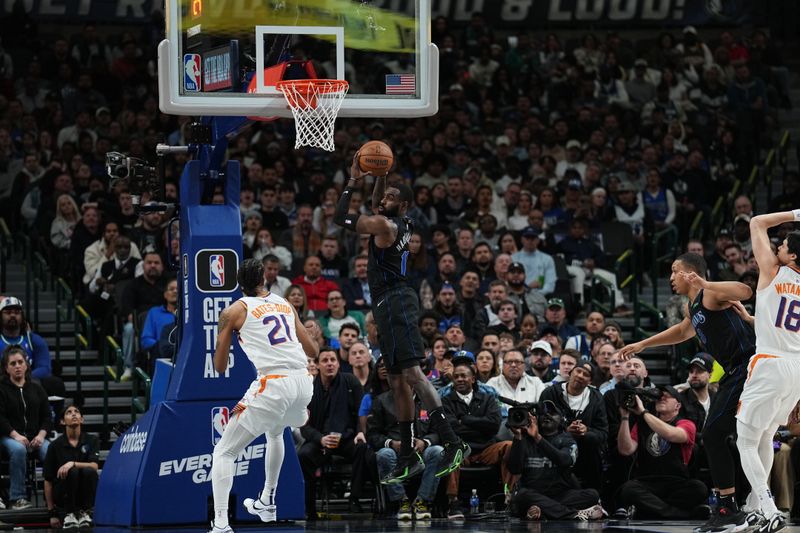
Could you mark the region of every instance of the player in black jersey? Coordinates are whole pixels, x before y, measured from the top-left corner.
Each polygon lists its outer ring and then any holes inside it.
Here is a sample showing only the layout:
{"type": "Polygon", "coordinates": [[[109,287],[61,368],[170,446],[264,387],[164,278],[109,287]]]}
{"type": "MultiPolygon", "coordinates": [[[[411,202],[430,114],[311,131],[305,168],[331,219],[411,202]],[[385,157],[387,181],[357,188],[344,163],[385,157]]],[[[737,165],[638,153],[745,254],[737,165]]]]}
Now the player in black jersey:
{"type": "Polygon", "coordinates": [[[737,282],[711,282],[704,279],[707,268],[704,258],[697,254],[688,253],[678,257],[672,264],[671,284],[674,291],[689,298],[688,318],[660,333],[636,343],[629,344],[619,351],[624,360],[649,347],[678,344],[697,336],[704,348],[722,367],[726,373],[720,382],[719,391],[709,409],[704,428],[697,428],[703,439],[713,482],[720,492],[719,504],[715,513],[706,524],[695,529],[696,533],[711,531],[724,531],[738,523],[745,513],[739,510],[735,496],[735,481],[736,465],[728,439],[735,434],[737,406],[747,374],[746,364],[755,352],[755,333],[751,324],[739,314],[732,302],[749,299],[753,292],[747,285],[737,282]]]}
{"type": "Polygon", "coordinates": [[[391,387],[394,392],[401,435],[401,447],[396,467],[383,479],[381,483],[398,483],[424,471],[424,464],[419,453],[428,444],[412,435],[415,412],[412,391],[417,394],[428,413],[431,426],[441,439],[444,449],[435,475],[441,477],[457,469],[463,460],[468,448],[456,435],[444,415],[440,398],[421,370],[420,365],[426,355],[418,325],[419,303],[416,293],[407,283],[408,243],[413,231],[410,219],[404,217],[413,199],[412,191],[404,183],[388,186],[386,176],[376,177],[372,198],[372,208],[378,213],[370,216],[349,213],[351,193],[357,189],[365,173],[358,168],[356,154],[351,169],[351,178],[339,200],[333,222],[347,229],[370,235],[369,248],[368,280],[372,301],[372,309],[378,332],[381,354],[385,359],[391,387]]]}

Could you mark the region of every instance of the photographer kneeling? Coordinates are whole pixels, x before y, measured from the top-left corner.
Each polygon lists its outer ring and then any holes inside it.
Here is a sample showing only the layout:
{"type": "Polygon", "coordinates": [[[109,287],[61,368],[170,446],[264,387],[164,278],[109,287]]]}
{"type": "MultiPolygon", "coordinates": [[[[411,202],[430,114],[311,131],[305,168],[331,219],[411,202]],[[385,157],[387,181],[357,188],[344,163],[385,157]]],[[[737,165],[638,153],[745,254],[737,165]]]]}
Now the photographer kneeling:
{"type": "Polygon", "coordinates": [[[661,386],[661,397],[655,402],[655,415],[646,409],[639,395],[631,391],[620,407],[621,422],[618,433],[618,450],[621,456],[630,456],[637,452],[636,468],[633,478],[622,485],[617,498],[618,504],[625,507],[634,506],[638,518],[663,518],[670,519],[707,518],[709,510],[704,504],[707,496],[707,487],[700,481],[689,477],[687,466],[691,458],[696,435],[696,427],[692,421],[682,418],[679,414],[681,407],[679,394],[672,386],[661,386]],[[627,422],[630,415],[635,416],[635,422],[631,428],[627,422]]]}
{"type": "Polygon", "coordinates": [[[512,513],[519,517],[532,520],[547,519],[570,519],[587,520],[602,519],[605,510],[599,505],[599,493],[593,489],[582,489],[572,472],[577,456],[577,445],[573,437],[564,430],[562,413],[551,400],[539,404],[537,417],[529,413],[527,427],[509,427],[515,435],[507,459],[507,466],[510,473],[521,476],[518,485],[519,489],[511,499],[512,513]]]}

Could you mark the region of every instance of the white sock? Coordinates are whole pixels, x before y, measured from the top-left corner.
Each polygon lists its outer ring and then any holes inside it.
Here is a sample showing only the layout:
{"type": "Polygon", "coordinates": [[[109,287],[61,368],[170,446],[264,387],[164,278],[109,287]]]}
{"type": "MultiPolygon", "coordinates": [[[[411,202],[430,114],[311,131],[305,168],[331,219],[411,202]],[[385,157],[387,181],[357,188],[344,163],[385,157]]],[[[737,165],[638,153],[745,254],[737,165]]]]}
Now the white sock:
{"type": "Polygon", "coordinates": [[[228,499],[233,483],[234,462],[236,458],[255,437],[241,425],[236,417],[232,417],[225,428],[221,439],[214,448],[211,471],[212,489],[214,501],[214,509],[215,513],[214,526],[218,528],[228,527],[228,499]]]}
{"type": "Polygon", "coordinates": [[[265,483],[260,498],[261,502],[265,505],[275,505],[275,494],[282,465],[285,453],[285,448],[283,434],[279,433],[278,435],[267,435],[267,450],[265,460],[265,483]]]}
{"type": "MultiPolygon", "coordinates": [[[[765,516],[770,516],[778,511],[767,484],[767,475],[759,453],[762,441],[766,433],[739,420],[737,426],[737,445],[740,455],[742,468],[750,483],[752,492],[758,500],[759,507],[765,516]]],[[[772,434],[767,434],[771,438],[772,434]]]]}

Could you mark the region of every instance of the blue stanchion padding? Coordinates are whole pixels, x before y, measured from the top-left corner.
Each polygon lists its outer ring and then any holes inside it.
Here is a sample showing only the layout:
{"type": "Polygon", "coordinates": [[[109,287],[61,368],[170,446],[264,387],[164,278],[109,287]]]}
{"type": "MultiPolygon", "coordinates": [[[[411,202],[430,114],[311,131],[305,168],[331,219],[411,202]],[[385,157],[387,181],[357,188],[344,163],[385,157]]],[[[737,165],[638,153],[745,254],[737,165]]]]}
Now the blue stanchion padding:
{"type": "MultiPolygon", "coordinates": [[[[97,524],[112,526],[145,526],[208,523],[212,491],[210,475],[214,443],[220,438],[222,424],[229,418],[233,406],[218,401],[190,402],[164,401],[153,407],[114,444],[100,479],[97,494],[95,520],[97,524]]],[[[256,498],[264,484],[264,462],[267,443],[262,435],[248,446],[235,462],[232,496],[236,506],[230,509],[237,521],[258,521],[241,506],[245,497],[256,498]]],[[[283,435],[286,455],[281,471],[277,496],[278,519],[304,519],[304,487],[302,473],[295,453],[291,432],[287,429],[283,435]]]]}
{"type": "Polygon", "coordinates": [[[173,363],[168,359],[160,358],[155,361],[150,397],[150,405],[154,405],[164,400],[166,395],[174,367],[173,363]]]}

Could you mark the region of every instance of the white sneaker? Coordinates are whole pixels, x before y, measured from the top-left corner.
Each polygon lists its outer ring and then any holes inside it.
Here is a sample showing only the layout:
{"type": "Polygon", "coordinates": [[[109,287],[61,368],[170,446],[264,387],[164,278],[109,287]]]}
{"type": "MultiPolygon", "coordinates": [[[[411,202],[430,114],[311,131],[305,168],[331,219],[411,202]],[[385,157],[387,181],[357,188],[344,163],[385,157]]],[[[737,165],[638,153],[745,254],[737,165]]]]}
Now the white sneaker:
{"type": "Polygon", "coordinates": [[[234,533],[230,525],[228,525],[222,528],[217,527],[212,520],[211,525],[211,529],[207,532],[210,533],[234,533]]]}
{"type": "Polygon", "coordinates": [[[65,517],[63,521],[63,529],[77,528],[81,527],[80,526],[80,522],[78,518],[72,513],[68,513],[65,517]]]}
{"type": "Polygon", "coordinates": [[[276,521],[276,505],[266,505],[259,499],[246,498],[243,502],[245,509],[251,514],[259,517],[262,522],[267,523],[276,521]]]}
{"type": "Polygon", "coordinates": [[[125,368],[124,372],[123,373],[120,377],[120,381],[122,382],[126,382],[132,379],[132,370],[129,368],[125,368]]]}
{"type": "Polygon", "coordinates": [[[6,509],[6,505],[4,501],[0,497],[0,510],[4,510],[6,509]]]}
{"type": "Polygon", "coordinates": [[[575,519],[581,521],[598,520],[602,518],[606,513],[600,504],[595,504],[594,506],[578,511],[575,516],[575,519]]]}
{"type": "Polygon", "coordinates": [[[93,524],[93,520],[89,513],[85,511],[81,511],[78,517],[79,523],[79,527],[83,528],[86,527],[91,527],[93,524]]]}

